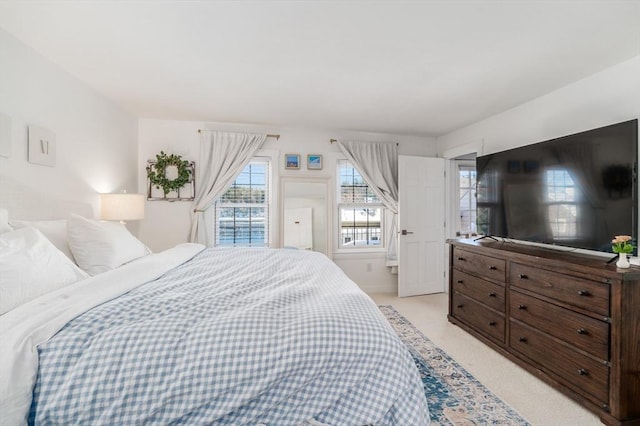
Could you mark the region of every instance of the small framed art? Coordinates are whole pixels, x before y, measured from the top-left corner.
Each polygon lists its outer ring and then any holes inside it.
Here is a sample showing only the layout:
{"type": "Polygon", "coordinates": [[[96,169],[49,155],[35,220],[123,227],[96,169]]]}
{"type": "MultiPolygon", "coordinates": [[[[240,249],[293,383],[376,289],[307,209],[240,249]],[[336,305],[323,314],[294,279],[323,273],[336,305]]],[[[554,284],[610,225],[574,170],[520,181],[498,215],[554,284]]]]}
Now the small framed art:
{"type": "Polygon", "coordinates": [[[300,155],[298,154],[285,154],[285,169],[299,169],[300,167],[300,155]]]}
{"type": "Polygon", "coordinates": [[[53,167],[56,167],[56,135],[49,130],[41,127],[29,125],[28,130],[28,160],[30,163],[53,167]]]}
{"type": "Polygon", "coordinates": [[[308,155],[307,156],[307,169],[312,170],[321,170],[323,166],[322,163],[322,155],[316,154],[310,154],[308,155]]]}

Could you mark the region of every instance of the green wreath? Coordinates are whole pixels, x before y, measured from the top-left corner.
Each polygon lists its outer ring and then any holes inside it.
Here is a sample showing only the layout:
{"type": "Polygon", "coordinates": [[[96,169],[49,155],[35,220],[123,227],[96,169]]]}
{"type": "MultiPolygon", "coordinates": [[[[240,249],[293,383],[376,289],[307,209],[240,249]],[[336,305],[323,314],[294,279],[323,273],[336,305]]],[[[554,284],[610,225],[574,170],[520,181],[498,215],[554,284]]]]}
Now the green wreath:
{"type": "Polygon", "coordinates": [[[149,164],[146,168],[147,172],[147,176],[151,184],[158,189],[162,188],[165,197],[169,192],[178,190],[190,181],[192,171],[190,167],[189,161],[183,160],[181,156],[174,154],[168,155],[161,151],[156,157],[156,164],[149,164]],[[178,175],[175,179],[168,179],[166,176],[166,167],[173,166],[177,167],[178,175]]]}

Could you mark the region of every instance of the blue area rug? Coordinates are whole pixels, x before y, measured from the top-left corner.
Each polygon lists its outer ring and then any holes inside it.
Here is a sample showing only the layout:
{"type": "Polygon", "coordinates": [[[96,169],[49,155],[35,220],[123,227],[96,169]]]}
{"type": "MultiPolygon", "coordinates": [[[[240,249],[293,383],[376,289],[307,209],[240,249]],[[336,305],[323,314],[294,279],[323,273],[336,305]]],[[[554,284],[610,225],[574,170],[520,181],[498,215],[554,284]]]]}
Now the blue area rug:
{"type": "Polygon", "coordinates": [[[527,421],[490,391],[442,350],[433,343],[392,307],[387,305],[379,307],[400,338],[407,346],[415,361],[422,378],[429,407],[432,425],[530,425],[527,421]]]}

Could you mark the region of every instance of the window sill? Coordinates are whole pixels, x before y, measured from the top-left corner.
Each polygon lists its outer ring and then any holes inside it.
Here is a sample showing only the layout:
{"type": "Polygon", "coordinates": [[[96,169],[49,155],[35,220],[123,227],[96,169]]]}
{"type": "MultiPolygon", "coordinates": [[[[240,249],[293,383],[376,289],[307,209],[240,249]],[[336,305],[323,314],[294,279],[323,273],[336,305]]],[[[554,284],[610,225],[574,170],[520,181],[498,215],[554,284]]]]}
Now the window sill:
{"type": "Polygon", "coordinates": [[[373,254],[386,253],[388,249],[384,248],[356,248],[352,249],[337,249],[332,252],[337,255],[350,254],[360,254],[358,255],[367,254],[373,254]]]}

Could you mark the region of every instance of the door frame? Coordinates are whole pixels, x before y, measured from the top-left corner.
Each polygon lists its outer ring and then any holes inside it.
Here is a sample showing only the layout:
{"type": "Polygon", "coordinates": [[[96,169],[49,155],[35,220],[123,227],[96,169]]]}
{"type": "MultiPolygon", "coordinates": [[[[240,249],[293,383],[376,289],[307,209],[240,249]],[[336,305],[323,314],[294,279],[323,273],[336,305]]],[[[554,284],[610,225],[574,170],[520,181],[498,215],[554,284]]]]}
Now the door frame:
{"type": "MultiPolygon", "coordinates": [[[[464,144],[445,150],[441,153],[441,157],[446,160],[445,168],[446,172],[445,187],[445,238],[455,238],[455,231],[457,222],[456,213],[458,209],[456,205],[458,198],[457,193],[457,165],[455,160],[460,157],[474,154],[479,156],[484,154],[484,139],[478,139],[476,141],[464,144]]],[[[442,248],[445,250],[445,256],[446,266],[450,262],[448,245],[442,248]]],[[[449,283],[449,268],[445,267],[445,282],[449,283]]],[[[445,285],[445,292],[449,293],[449,286],[445,285]]]]}

